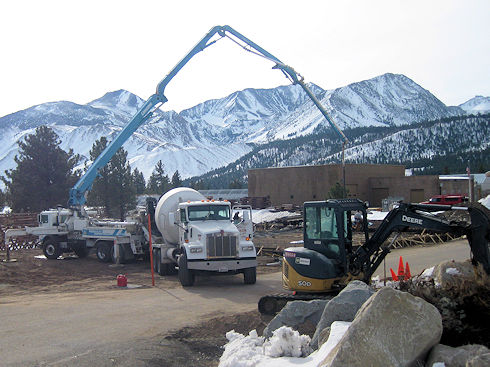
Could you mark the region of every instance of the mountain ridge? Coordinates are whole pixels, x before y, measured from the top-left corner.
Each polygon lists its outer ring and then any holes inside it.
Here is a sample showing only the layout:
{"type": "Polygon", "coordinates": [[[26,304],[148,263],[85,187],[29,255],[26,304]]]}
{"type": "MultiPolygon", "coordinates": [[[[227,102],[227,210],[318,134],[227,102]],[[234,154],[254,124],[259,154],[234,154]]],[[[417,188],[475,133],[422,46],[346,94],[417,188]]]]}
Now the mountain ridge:
{"type": "MultiPolygon", "coordinates": [[[[162,160],[170,176],[177,170],[183,178],[195,176],[226,165],[251,151],[254,146],[282,139],[288,139],[317,133],[331,129],[321,114],[297,84],[267,89],[249,88],[235,92],[221,99],[209,100],[180,112],[156,110],[153,116],[134,133],[123,146],[128,152],[129,161],[133,168],[137,167],[148,178],[158,160],[162,160]]],[[[123,128],[144,102],[141,98],[125,90],[112,91],[84,105],[66,101],[44,103],[0,118],[0,172],[13,167],[13,157],[17,152],[17,141],[27,134],[33,133],[36,127],[42,124],[52,127],[60,137],[62,149],[72,148],[86,160],[93,143],[103,135],[110,140],[123,128]]],[[[332,90],[325,90],[315,84],[308,84],[343,130],[368,126],[397,126],[403,123],[415,123],[424,119],[431,119],[464,114],[464,110],[457,106],[446,106],[429,92],[404,75],[387,73],[377,77],[332,90]]]]}

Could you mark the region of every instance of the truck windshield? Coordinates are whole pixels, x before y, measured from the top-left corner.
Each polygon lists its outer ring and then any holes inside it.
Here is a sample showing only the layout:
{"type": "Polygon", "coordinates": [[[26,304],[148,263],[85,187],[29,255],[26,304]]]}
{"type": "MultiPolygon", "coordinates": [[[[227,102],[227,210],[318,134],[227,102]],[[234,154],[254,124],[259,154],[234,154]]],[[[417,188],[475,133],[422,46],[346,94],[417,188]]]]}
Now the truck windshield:
{"type": "Polygon", "coordinates": [[[229,206],[225,205],[200,205],[196,206],[192,206],[188,207],[188,213],[189,221],[206,220],[230,220],[230,210],[229,206]]]}

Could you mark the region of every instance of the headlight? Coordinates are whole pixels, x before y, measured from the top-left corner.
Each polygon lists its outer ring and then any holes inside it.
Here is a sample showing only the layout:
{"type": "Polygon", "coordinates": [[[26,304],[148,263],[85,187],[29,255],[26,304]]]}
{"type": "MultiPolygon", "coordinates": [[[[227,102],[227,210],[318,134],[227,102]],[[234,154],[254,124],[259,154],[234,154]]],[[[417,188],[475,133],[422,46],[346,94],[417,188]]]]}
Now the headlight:
{"type": "Polygon", "coordinates": [[[202,247],[191,247],[190,249],[190,253],[199,253],[203,252],[203,251],[202,247]]]}
{"type": "Polygon", "coordinates": [[[252,251],[254,250],[254,246],[253,245],[250,245],[246,246],[242,246],[241,249],[243,251],[252,251]]]}

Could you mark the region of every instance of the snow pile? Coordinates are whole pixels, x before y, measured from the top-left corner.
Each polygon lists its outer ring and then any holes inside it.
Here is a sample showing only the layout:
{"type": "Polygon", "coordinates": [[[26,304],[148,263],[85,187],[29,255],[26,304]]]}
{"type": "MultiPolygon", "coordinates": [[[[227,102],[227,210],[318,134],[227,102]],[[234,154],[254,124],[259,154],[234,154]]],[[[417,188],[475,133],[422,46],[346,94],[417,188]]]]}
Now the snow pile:
{"type": "Polygon", "coordinates": [[[293,217],[298,215],[297,213],[293,213],[286,211],[282,211],[274,212],[269,209],[264,209],[260,210],[254,210],[252,214],[252,219],[255,224],[266,222],[271,222],[282,218],[293,217]]]}
{"type": "Polygon", "coordinates": [[[376,211],[371,211],[367,213],[367,217],[368,221],[380,221],[384,220],[388,212],[376,211]]]}
{"type": "Polygon", "coordinates": [[[479,203],[488,208],[489,210],[490,208],[490,195],[489,195],[485,198],[483,198],[479,200],[479,203]]]}
{"type": "Polygon", "coordinates": [[[274,358],[285,356],[292,357],[301,357],[306,356],[312,352],[309,346],[310,341],[310,337],[305,335],[299,335],[299,332],[285,326],[282,326],[273,332],[273,336],[269,340],[264,343],[264,354],[274,358]]]}
{"type": "Polygon", "coordinates": [[[263,337],[259,337],[255,330],[251,331],[247,336],[231,331],[226,334],[226,338],[230,341],[225,345],[225,350],[220,359],[219,367],[293,367],[298,366],[309,367],[318,366],[336,345],[340,340],[347,330],[350,324],[349,322],[334,322],[331,327],[331,331],[328,341],[322,345],[320,349],[306,357],[301,357],[307,355],[310,351],[310,336],[301,335],[289,327],[284,326],[274,331],[273,336],[266,341],[263,337]]]}

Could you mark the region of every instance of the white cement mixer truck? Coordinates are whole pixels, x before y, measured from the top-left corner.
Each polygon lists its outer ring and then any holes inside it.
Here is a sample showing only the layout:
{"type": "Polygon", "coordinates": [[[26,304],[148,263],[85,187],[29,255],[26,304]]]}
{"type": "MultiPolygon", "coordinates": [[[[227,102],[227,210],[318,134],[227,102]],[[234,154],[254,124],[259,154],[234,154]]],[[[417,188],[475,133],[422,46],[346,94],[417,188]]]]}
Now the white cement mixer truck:
{"type": "Polygon", "coordinates": [[[154,269],[161,275],[171,274],[178,267],[178,276],[182,286],[193,286],[195,275],[201,272],[210,272],[232,274],[243,273],[245,284],[254,284],[256,280],[256,268],[257,264],[255,247],[253,243],[253,228],[251,206],[241,206],[232,208],[230,202],[218,200],[208,200],[198,192],[189,188],[176,188],[163,195],[158,202],[154,214],[154,220],[158,231],[152,230],[154,269]]]}

